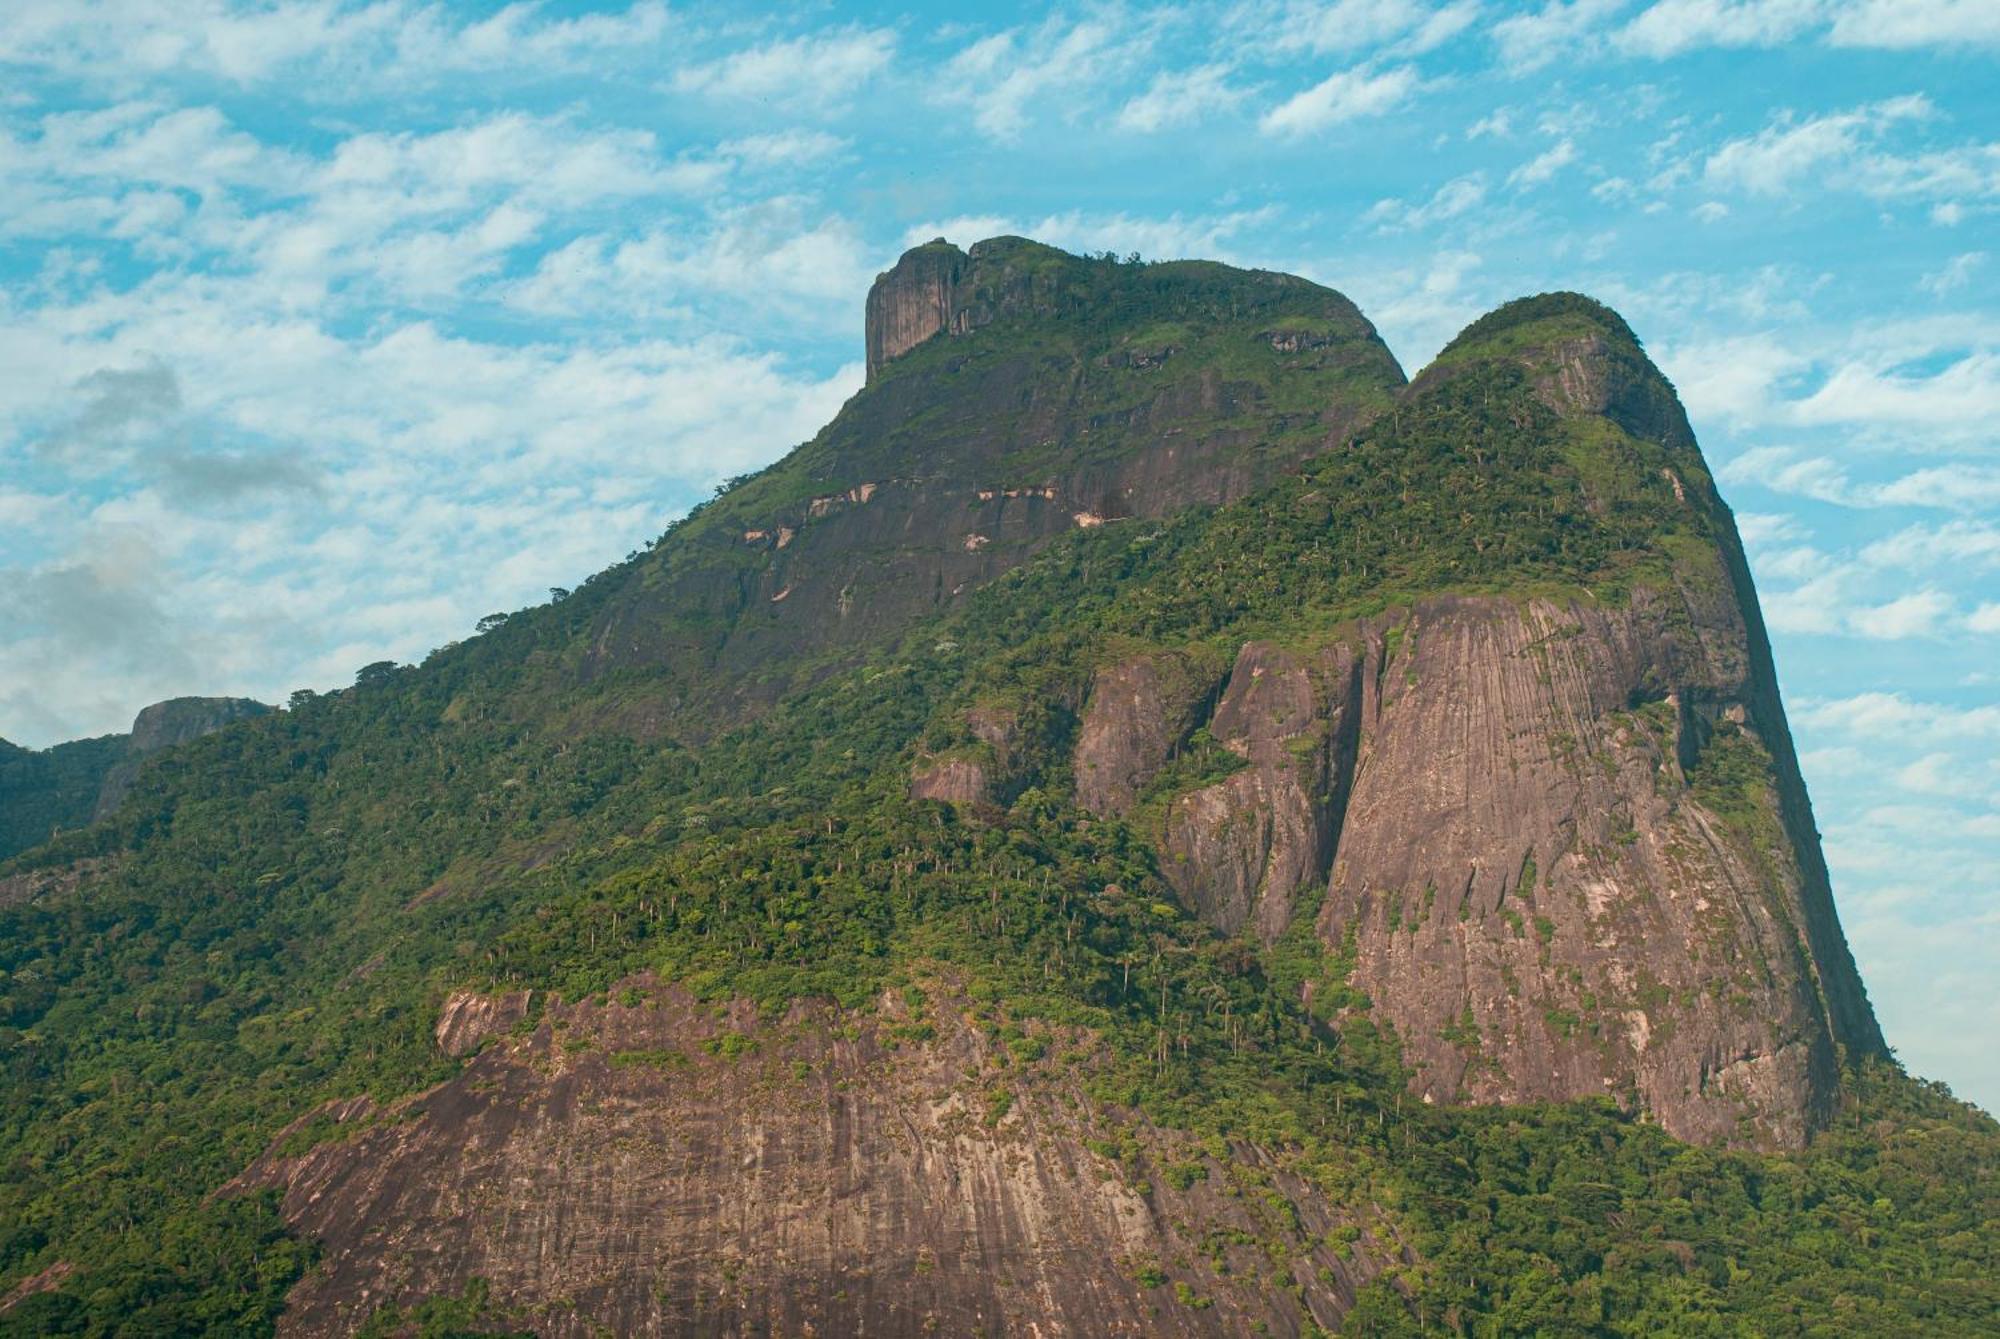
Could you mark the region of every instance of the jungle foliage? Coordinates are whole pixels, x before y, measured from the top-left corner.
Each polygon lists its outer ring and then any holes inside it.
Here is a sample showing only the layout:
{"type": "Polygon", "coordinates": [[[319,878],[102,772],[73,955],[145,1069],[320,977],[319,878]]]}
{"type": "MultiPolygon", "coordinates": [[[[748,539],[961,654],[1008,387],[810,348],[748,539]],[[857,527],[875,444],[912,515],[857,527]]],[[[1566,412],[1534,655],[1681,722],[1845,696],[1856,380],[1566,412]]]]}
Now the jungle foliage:
{"type": "MultiPolygon", "coordinates": [[[[1281,1151],[1332,1197],[1393,1214],[1421,1259],[1366,1289],[1346,1328],[1357,1335],[1987,1334],[1999,1309],[2000,1132],[1989,1118],[1883,1063],[1855,1066],[1839,1122],[1803,1155],[1765,1156],[1691,1148],[1607,1104],[1444,1110],[1406,1101],[1397,1046],[1305,920],[1273,949],[1219,936],[1182,912],[1140,830],[1078,810],[1065,766],[1077,707],[1107,647],[1236,645],[1248,636],[1307,637],[1427,593],[1463,589],[1615,600],[1638,584],[1722,583],[1721,512],[1698,456],[1608,430],[1575,440],[1509,362],[1475,364],[1242,504],[1078,533],[892,644],[818,664],[768,710],[698,742],[592,726],[652,691],[643,674],[584,675],[579,649],[622,593],[674,558],[676,539],[434,657],[171,750],[147,766],[114,819],[30,853],[14,869],[106,858],[85,894],[0,905],[0,1293],[60,1263],[75,1271],[0,1314],[0,1334],[264,1332],[314,1252],[287,1235],[270,1199],[213,1194],[300,1114],[333,1097],[410,1093],[455,1071],[429,1041],[437,1004],[458,985],[597,994],[646,969],[712,998],[748,997],[771,1009],[804,995],[863,1010],[885,988],[944,971],[1005,1015],[1089,1029],[1091,1091],[1108,1109],[1281,1151]],[[967,709],[1006,702],[1022,739],[1000,804],[976,813],[907,798],[908,772],[921,747],[961,743],[967,709]]],[[[472,1297],[381,1322],[443,1333],[480,1307],[472,1297]]]]}

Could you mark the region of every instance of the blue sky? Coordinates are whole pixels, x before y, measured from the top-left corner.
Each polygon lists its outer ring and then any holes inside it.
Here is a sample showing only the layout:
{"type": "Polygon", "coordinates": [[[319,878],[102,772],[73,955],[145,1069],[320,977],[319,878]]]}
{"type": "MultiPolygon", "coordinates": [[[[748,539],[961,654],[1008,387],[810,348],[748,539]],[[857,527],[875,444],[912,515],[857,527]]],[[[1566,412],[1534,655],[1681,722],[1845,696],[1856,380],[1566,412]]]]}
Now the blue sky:
{"type": "Polygon", "coordinates": [[[0,15],[0,736],[34,745],[125,727],[136,707],[168,695],[334,687],[376,658],[411,659],[636,549],[721,479],[771,460],[822,424],[861,382],[861,302],[870,278],[913,241],[1021,232],[1070,248],[1216,258],[1309,275],[1357,299],[1413,373],[1466,321],[1513,295],[1583,289],[1619,307],[1678,386],[1749,541],[1847,929],[1891,1039],[1916,1069],[2000,1109],[2000,7],[1991,0],[1580,0],[1542,5],[1396,0],[1160,6],[751,6],[10,0],[0,15]]]}

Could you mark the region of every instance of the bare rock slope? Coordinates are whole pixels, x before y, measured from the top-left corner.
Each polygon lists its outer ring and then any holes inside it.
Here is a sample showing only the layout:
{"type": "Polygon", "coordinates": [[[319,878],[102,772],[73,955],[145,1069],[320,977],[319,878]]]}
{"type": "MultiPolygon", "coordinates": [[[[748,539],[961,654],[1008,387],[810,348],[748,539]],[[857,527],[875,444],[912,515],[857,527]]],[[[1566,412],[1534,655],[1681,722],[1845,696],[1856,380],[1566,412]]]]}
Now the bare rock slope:
{"type": "MultiPolygon", "coordinates": [[[[588,648],[564,663],[658,696],[661,728],[699,735],[718,683],[751,700],[787,672],[906,630],[1073,533],[1249,498],[1305,461],[1362,441],[1358,428],[1502,363],[1530,384],[1562,468],[1604,509],[1633,505],[1632,462],[1645,462],[1641,504],[1699,520],[1663,543],[1636,542],[1616,587],[1449,580],[1263,626],[1093,642],[1065,698],[1029,729],[1021,685],[990,681],[950,742],[900,736],[883,752],[936,823],[978,825],[1015,798],[1091,811],[1084,826],[1131,835],[1187,909],[1241,943],[1220,943],[1247,977],[1261,948],[1305,932],[1395,1035],[1422,1100],[1503,1104],[1607,1096],[1690,1140],[1796,1148],[1824,1121],[1838,1094],[1841,1055],[1883,1046],[1842,936],[1742,552],[1672,392],[1616,316],[1581,300],[1504,309],[1474,326],[1409,388],[1364,320],[1338,295],[1282,277],[1169,265],[1128,273],[1006,238],[961,252],[933,243],[883,277],[869,303],[869,385],[816,443],[716,502],[593,610],[588,648]],[[1105,299],[1155,302],[1146,323],[1102,321],[1105,299]]],[[[765,1019],[641,976],[582,1003],[529,994],[452,996],[437,1019],[436,1046],[464,1064],[449,1082],[393,1104],[357,1097],[316,1112],[279,1138],[237,1184],[277,1188],[287,1219],[326,1247],[283,1322],[296,1335],[346,1334],[379,1308],[487,1285],[494,1320],[549,1333],[1299,1334],[1337,1323],[1367,1279],[1409,1261],[1382,1208],[1343,1210],[1293,1176],[1279,1147],[1195,1145],[1090,1092],[1091,1038],[1048,1025],[1024,1059],[943,983],[919,1016],[899,990],[859,1013],[802,1003],[765,1019]]]]}
{"type": "Polygon", "coordinates": [[[943,612],[1067,533],[1239,499],[1340,440],[1392,403],[1404,374],[1367,320],[1343,295],[1291,276],[1192,261],[1131,267],[1081,259],[1020,238],[994,238],[963,251],[939,241],[912,250],[875,282],[866,306],[869,383],[811,443],[722,496],[682,531],[660,565],[637,569],[596,618],[586,673],[603,676],[636,669],[660,677],[659,730],[700,734],[731,708],[770,699],[798,659],[877,643],[918,618],[943,612]],[[735,696],[718,704],[714,684],[731,683],[735,696]]]}
{"type": "Polygon", "coordinates": [[[1217,1315],[1280,1336],[1335,1324],[1359,1286],[1402,1252],[1381,1222],[1351,1224],[1360,1250],[1332,1250],[1333,1229],[1347,1223],[1263,1150],[1238,1145],[1223,1160],[1161,1130],[1100,1125],[1061,1066],[1014,1062],[963,1013],[967,1001],[942,994],[919,1017],[893,992],[869,1015],[845,1020],[828,1008],[799,1006],[783,1019],[758,1021],[754,1009],[718,1010],[640,978],[603,1005],[555,1003],[529,1017],[526,997],[454,996],[439,1021],[439,1045],[472,1058],[457,1079],[386,1109],[365,1098],[335,1104],[298,1125],[321,1139],[298,1153],[272,1152],[237,1183],[280,1188],[288,1217],[325,1243],[325,1262],[295,1293],[281,1332],[301,1336],[348,1334],[387,1301],[458,1292],[467,1279],[484,1279],[494,1320],[551,1335],[928,1334],[1189,1335],[1217,1333],[1217,1315]],[[1281,1277],[1271,1276],[1273,1246],[1292,1257],[1281,1277]],[[1161,1176],[1169,1158],[1201,1175],[1161,1176]]]}
{"type": "Polygon", "coordinates": [[[1360,622],[1304,648],[1245,643],[1211,716],[1189,713],[1190,694],[1157,685],[1153,655],[1102,671],[1083,717],[1076,769],[1079,799],[1102,812],[1133,813],[1136,795],[1198,725],[1244,761],[1242,771],[1173,797],[1155,821],[1167,875],[1217,927],[1275,941],[1305,898],[1319,904],[1317,930],[1398,1033],[1426,1100],[1515,1102],[1603,1095],[1648,1112],[1682,1138],[1797,1147],[1832,1110],[1841,1049],[1879,1053],[1883,1044],[1837,919],[1749,578],[1727,511],[1713,494],[1672,391],[1618,324],[1584,332],[1503,330],[1499,353],[1464,339],[1410,388],[1416,397],[1483,356],[1521,361],[1564,422],[1594,424],[1680,452],[1670,503],[1712,516],[1718,539],[1619,596],[1439,595],[1360,622]],[[1106,738],[1125,741],[1114,762],[1106,738]]]}

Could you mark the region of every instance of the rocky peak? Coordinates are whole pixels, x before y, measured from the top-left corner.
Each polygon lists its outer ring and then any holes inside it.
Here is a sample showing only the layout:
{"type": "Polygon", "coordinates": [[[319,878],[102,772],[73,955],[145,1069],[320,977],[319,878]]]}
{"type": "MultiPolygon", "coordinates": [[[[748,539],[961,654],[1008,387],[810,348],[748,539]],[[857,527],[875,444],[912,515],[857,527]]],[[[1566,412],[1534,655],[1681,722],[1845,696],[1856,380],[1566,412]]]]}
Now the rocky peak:
{"type": "Polygon", "coordinates": [[[1065,295],[1089,279],[1091,271],[1105,262],[1087,260],[1020,237],[997,237],[978,242],[964,252],[941,237],[910,250],[872,285],[866,308],[867,371],[871,384],[885,364],[941,333],[962,336],[1004,317],[1051,316],[1063,310],[1065,295]]]}
{"type": "Polygon", "coordinates": [[[190,742],[240,720],[268,713],[273,708],[248,698],[190,696],[165,700],[143,708],[135,717],[125,755],[106,775],[95,806],[94,819],[106,818],[123,800],[145,757],[162,749],[190,742]]]}
{"type": "Polygon", "coordinates": [[[168,699],[145,707],[135,717],[131,733],[131,752],[141,754],[191,741],[241,719],[267,714],[273,708],[249,698],[191,696],[168,699]]]}
{"type": "MultiPolygon", "coordinates": [[[[786,653],[860,647],[895,633],[912,619],[948,609],[1063,535],[1240,499],[1337,444],[1392,405],[1406,378],[1373,327],[1341,293],[1292,276],[1195,261],[1137,263],[1077,256],[1021,238],[994,237],[962,250],[940,239],[910,250],[874,284],[866,305],[869,383],[811,443],[716,501],[607,604],[594,639],[593,672],[703,657],[719,683],[781,682],[766,671],[786,653]]],[[[669,709],[705,731],[721,716],[712,703],[693,710],[677,701],[669,709]]],[[[926,782],[964,793],[970,783],[960,767],[926,782]]],[[[746,689],[742,710],[759,709],[746,689]]]]}
{"type": "Polygon", "coordinates": [[[983,240],[962,251],[941,237],[908,251],[874,282],[867,300],[865,340],[869,384],[874,385],[885,366],[939,335],[964,336],[998,323],[1055,319],[1078,331],[1090,331],[1109,347],[1104,356],[1121,369],[1159,368],[1174,353],[1171,324],[1192,321],[1208,327],[1266,315],[1266,325],[1252,333],[1278,355],[1310,355],[1317,364],[1342,355],[1399,384],[1403,374],[1360,311],[1341,294],[1294,276],[1199,261],[1140,262],[1078,256],[1024,238],[1004,236],[983,240]]]}
{"type": "Polygon", "coordinates": [[[905,253],[890,271],[877,276],[866,302],[866,358],[868,379],[873,382],[882,365],[948,328],[952,319],[958,283],[968,260],[964,253],[941,237],[905,253]]]}
{"type": "Polygon", "coordinates": [[[1673,388],[1650,358],[1627,322],[1612,308],[1578,292],[1554,292],[1513,300],[1474,321],[1452,341],[1413,384],[1412,393],[1477,366],[1499,362],[1517,365],[1527,373],[1544,403],[1564,418],[1602,416],[1637,438],[1693,452],[1694,437],[1673,388]]]}

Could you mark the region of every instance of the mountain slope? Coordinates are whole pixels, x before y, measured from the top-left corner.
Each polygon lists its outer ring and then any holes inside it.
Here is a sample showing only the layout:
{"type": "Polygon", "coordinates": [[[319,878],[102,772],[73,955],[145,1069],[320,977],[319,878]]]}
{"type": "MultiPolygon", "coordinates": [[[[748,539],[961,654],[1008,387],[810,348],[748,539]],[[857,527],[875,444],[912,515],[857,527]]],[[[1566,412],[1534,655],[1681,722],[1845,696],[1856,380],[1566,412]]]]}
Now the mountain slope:
{"type": "Polygon", "coordinates": [[[814,442],[703,508],[646,553],[457,647],[162,754],[109,821],[16,862],[28,899],[3,907],[7,1184],[0,1192],[1,1327],[25,1333],[270,1324],[302,1334],[482,1325],[540,1331],[963,1330],[1350,1333],[1976,1331],[1994,1308],[1994,1123],[1892,1069],[1839,934],[1739,548],[1671,392],[1614,314],[1568,294],[1519,303],[1477,323],[1410,387],[1346,300],[1300,281],[1203,265],[1121,266],[1006,240],[907,256],[870,298],[870,384],[814,442]]]}
{"type": "Polygon", "coordinates": [[[129,733],[63,743],[42,751],[25,750],[0,739],[0,861],[45,842],[61,830],[79,828],[111,814],[118,807],[144,759],[162,749],[200,737],[233,722],[271,709],[248,699],[184,697],[154,703],[139,712],[129,733]]]}
{"type": "Polygon", "coordinates": [[[1082,259],[1021,239],[1000,237],[962,252],[940,241],[914,251],[878,280],[869,300],[870,382],[812,442],[718,498],[612,594],[593,620],[584,672],[597,677],[643,669],[649,684],[631,714],[641,729],[698,735],[783,693],[804,659],[868,643],[949,606],[1059,536],[1080,528],[1236,500],[1388,407],[1404,376],[1372,328],[1345,297],[1296,278],[1196,262],[1133,267],[1082,259]],[[928,340],[908,307],[920,298],[948,302],[928,340]]]}
{"type": "MultiPolygon", "coordinates": [[[[1301,885],[1327,886],[1320,935],[1356,958],[1353,978],[1394,1022],[1427,1100],[1521,1101],[1605,1094],[1645,1109],[1682,1137],[1799,1145],[1835,1102],[1839,1050],[1878,1055],[1884,1046],[1839,928],[1738,542],[1672,394],[1617,316],[1582,299],[1560,296],[1510,305],[1472,327],[1411,388],[1383,432],[1451,434],[1467,401],[1534,426],[1532,440],[1489,448],[1535,452],[1538,468],[1570,475],[1579,507],[1622,546],[1589,565],[1567,562],[1576,586],[1430,595],[1348,628],[1244,643],[1207,727],[1250,766],[1232,777],[1172,798],[1158,830],[1176,888],[1227,932],[1251,922],[1267,942],[1287,926],[1301,885]]],[[[1122,718],[1135,710],[1115,671],[1083,715],[1087,740],[1100,697],[1122,718]]],[[[1475,465],[1470,487],[1494,487],[1501,474],[1475,465]]],[[[1179,707],[1165,701],[1136,715],[1169,720],[1179,707]]]]}

